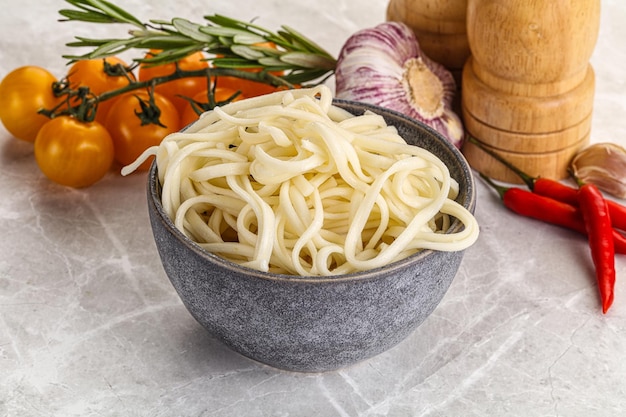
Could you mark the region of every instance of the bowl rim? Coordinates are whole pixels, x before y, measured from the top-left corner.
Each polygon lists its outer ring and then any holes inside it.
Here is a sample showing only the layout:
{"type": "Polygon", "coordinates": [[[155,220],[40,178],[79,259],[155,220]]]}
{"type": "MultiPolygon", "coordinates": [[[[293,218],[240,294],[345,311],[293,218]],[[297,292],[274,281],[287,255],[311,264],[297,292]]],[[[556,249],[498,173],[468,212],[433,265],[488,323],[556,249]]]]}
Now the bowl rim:
{"type": "MultiPolygon", "coordinates": [[[[392,274],[396,271],[405,269],[437,252],[444,252],[430,249],[425,249],[407,257],[377,268],[354,272],[347,274],[324,276],[304,276],[262,271],[241,265],[206,250],[178,229],[168,215],[164,212],[160,196],[161,185],[158,179],[156,158],[149,167],[147,186],[149,205],[153,207],[158,220],[170,234],[184,246],[190,249],[199,256],[232,272],[241,273],[250,278],[283,282],[315,284],[375,280],[382,275],[392,274]]],[[[474,210],[476,202],[476,185],[469,164],[460,150],[435,129],[418,120],[405,115],[399,112],[371,104],[342,99],[333,99],[333,104],[353,106],[366,110],[370,110],[383,116],[386,114],[400,119],[410,125],[414,125],[439,139],[443,143],[459,162],[463,172],[467,178],[466,202],[460,204],[470,211],[474,210]]],[[[445,234],[460,230],[462,226],[461,222],[456,217],[445,234]]]]}

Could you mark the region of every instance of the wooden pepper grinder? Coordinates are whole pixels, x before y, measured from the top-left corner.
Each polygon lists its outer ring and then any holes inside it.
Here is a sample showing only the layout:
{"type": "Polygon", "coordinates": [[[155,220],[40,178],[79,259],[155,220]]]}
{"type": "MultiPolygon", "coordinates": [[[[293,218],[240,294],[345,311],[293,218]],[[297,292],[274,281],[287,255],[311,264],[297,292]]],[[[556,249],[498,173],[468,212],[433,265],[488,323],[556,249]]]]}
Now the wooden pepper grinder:
{"type": "MultiPolygon", "coordinates": [[[[467,17],[467,31],[471,54],[464,67],[462,78],[462,113],[467,132],[483,144],[496,151],[530,175],[556,179],[566,178],[568,164],[577,151],[589,142],[595,83],[593,70],[589,62],[598,36],[600,15],[600,0],[468,0],[467,17]]],[[[471,143],[466,142],[463,151],[470,164],[477,170],[495,179],[518,184],[520,178],[471,143]]]]}
{"type": "Polygon", "coordinates": [[[390,0],[387,9],[387,20],[403,22],[412,29],[415,33],[421,48],[428,57],[446,67],[455,77],[459,85],[463,67],[469,55],[470,51],[466,29],[466,20],[467,0],[390,0]]]}

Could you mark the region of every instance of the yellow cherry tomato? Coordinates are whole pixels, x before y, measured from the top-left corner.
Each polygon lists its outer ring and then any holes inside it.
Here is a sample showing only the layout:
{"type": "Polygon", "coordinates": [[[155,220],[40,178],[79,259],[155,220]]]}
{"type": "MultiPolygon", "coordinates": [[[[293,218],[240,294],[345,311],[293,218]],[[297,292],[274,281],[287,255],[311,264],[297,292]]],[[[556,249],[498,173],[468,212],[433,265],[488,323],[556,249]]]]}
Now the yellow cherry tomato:
{"type": "Polygon", "coordinates": [[[50,72],[43,68],[35,66],[25,66],[16,69],[7,74],[0,83],[0,119],[5,127],[14,137],[30,142],[34,141],[40,128],[51,119],[46,116],[42,115],[37,112],[43,109],[53,109],[61,99],[54,96],[52,85],[58,80],[50,72]]]}
{"type": "Polygon", "coordinates": [[[87,187],[97,182],[109,171],[114,159],[114,153],[113,142],[107,130],[98,122],[83,123],[69,116],[59,116],[49,121],[40,128],[34,143],[34,151],[36,162],[43,173],[51,180],[59,184],[76,188],[87,187]]]}
{"type": "MultiPolygon", "coordinates": [[[[94,95],[100,95],[105,92],[119,89],[125,87],[130,83],[129,78],[123,75],[108,75],[105,71],[104,61],[111,65],[115,65],[119,64],[125,67],[127,66],[123,60],[114,56],[102,59],[80,60],[73,63],[68,72],[67,78],[70,84],[71,88],[75,89],[80,86],[87,86],[94,95]]],[[[114,98],[100,102],[98,108],[95,120],[103,124],[106,119],[106,116],[112,105],[114,98]]],[[[136,79],[132,73],[127,73],[131,80],[136,79]]]]}
{"type": "MultiPolygon", "coordinates": [[[[180,117],[176,108],[171,102],[158,93],[154,93],[154,100],[160,111],[160,125],[152,123],[142,125],[141,119],[134,113],[142,111],[139,98],[145,101],[149,101],[149,94],[143,90],[123,95],[116,99],[113,106],[108,114],[105,125],[113,140],[115,152],[115,160],[123,166],[133,163],[148,147],[159,145],[165,136],[180,129],[180,117]]],[[[138,169],[140,171],[149,169],[152,157],[141,165],[138,169]]]]}
{"type": "MultiPolygon", "coordinates": [[[[183,97],[191,98],[208,87],[207,77],[186,77],[160,84],[155,87],[155,91],[162,95],[175,105],[179,113],[182,114],[187,106],[189,101],[183,97]]],[[[143,64],[139,67],[138,75],[139,81],[146,81],[154,78],[166,76],[173,74],[176,70],[176,64],[180,70],[191,71],[206,69],[209,65],[202,52],[195,52],[183,58],[176,63],[170,63],[151,66],[143,64]]],[[[148,53],[146,57],[155,56],[153,55],[159,52],[155,50],[148,53]]]]}

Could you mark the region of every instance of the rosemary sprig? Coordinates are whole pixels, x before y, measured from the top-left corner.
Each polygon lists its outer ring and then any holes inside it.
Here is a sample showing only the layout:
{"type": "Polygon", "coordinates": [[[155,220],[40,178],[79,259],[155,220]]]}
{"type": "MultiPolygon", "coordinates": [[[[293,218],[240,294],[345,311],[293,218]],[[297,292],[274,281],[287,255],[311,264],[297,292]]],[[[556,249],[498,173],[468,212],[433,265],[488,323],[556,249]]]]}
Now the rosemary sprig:
{"type": "MultiPolygon", "coordinates": [[[[149,58],[142,57],[134,59],[136,63],[155,65],[174,62],[194,51],[204,51],[217,68],[229,68],[233,69],[258,68],[263,70],[252,77],[258,81],[278,86],[322,82],[332,74],[337,61],[320,46],[293,29],[283,26],[275,33],[251,22],[245,22],[217,14],[204,16],[205,23],[196,23],[179,17],[168,20],[151,20],[145,23],[121,8],[105,0],[65,0],[76,9],[63,9],[59,11],[64,21],[76,21],[92,23],[113,23],[130,25],[129,36],[125,38],[97,39],[78,37],[67,45],[71,47],[88,47],[91,51],[81,55],[67,55],[63,57],[72,60],[103,58],[133,49],[149,50],[154,49],[163,51],[149,58]],[[268,77],[264,74],[273,71],[285,71],[284,75],[268,77]],[[272,42],[277,48],[264,47],[265,42],[272,42]]],[[[233,71],[233,75],[251,78],[245,71],[233,71]]]]}
{"type": "MultiPolygon", "coordinates": [[[[130,83],[125,87],[95,95],[86,87],[74,88],[65,78],[55,88],[55,95],[66,97],[62,104],[52,109],[45,109],[39,112],[51,118],[67,114],[84,121],[94,120],[99,103],[128,92],[139,89],[147,89],[152,94],[156,85],[187,77],[206,77],[207,81],[215,77],[226,76],[240,78],[272,85],[292,88],[297,85],[308,86],[323,82],[333,74],[337,61],[320,46],[293,29],[285,26],[275,33],[251,22],[245,22],[218,14],[205,16],[202,25],[179,17],[168,20],[151,20],[145,23],[125,10],[106,0],[66,0],[74,9],[60,9],[61,21],[83,22],[101,24],[125,24],[131,27],[126,38],[99,39],[78,37],[66,46],[89,48],[89,52],[79,55],[64,55],[71,62],[86,59],[103,59],[104,71],[111,76],[126,76],[130,83]],[[139,65],[158,65],[176,62],[196,51],[202,51],[213,64],[205,70],[185,71],[175,65],[176,70],[169,75],[138,82],[127,75],[139,65]],[[104,62],[104,58],[122,53],[130,50],[143,50],[140,57],[133,58],[133,64],[127,68],[115,68],[104,62]],[[254,68],[259,71],[247,71],[254,68]]],[[[218,104],[214,98],[215,84],[208,92],[209,102],[207,110],[218,104]]],[[[193,105],[191,98],[186,98],[193,105]]]]}

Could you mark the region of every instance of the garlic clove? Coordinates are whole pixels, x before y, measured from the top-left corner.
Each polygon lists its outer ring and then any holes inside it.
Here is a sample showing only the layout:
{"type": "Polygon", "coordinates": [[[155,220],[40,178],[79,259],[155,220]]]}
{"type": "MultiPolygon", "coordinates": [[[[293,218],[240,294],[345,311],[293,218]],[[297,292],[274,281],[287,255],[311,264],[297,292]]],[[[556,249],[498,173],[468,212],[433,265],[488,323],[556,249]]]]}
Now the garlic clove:
{"type": "Polygon", "coordinates": [[[626,198],[626,149],[614,143],[610,143],[606,142],[593,144],[578,152],[572,160],[570,166],[573,175],[581,181],[594,184],[599,188],[607,193],[619,198],[626,198]]]}

